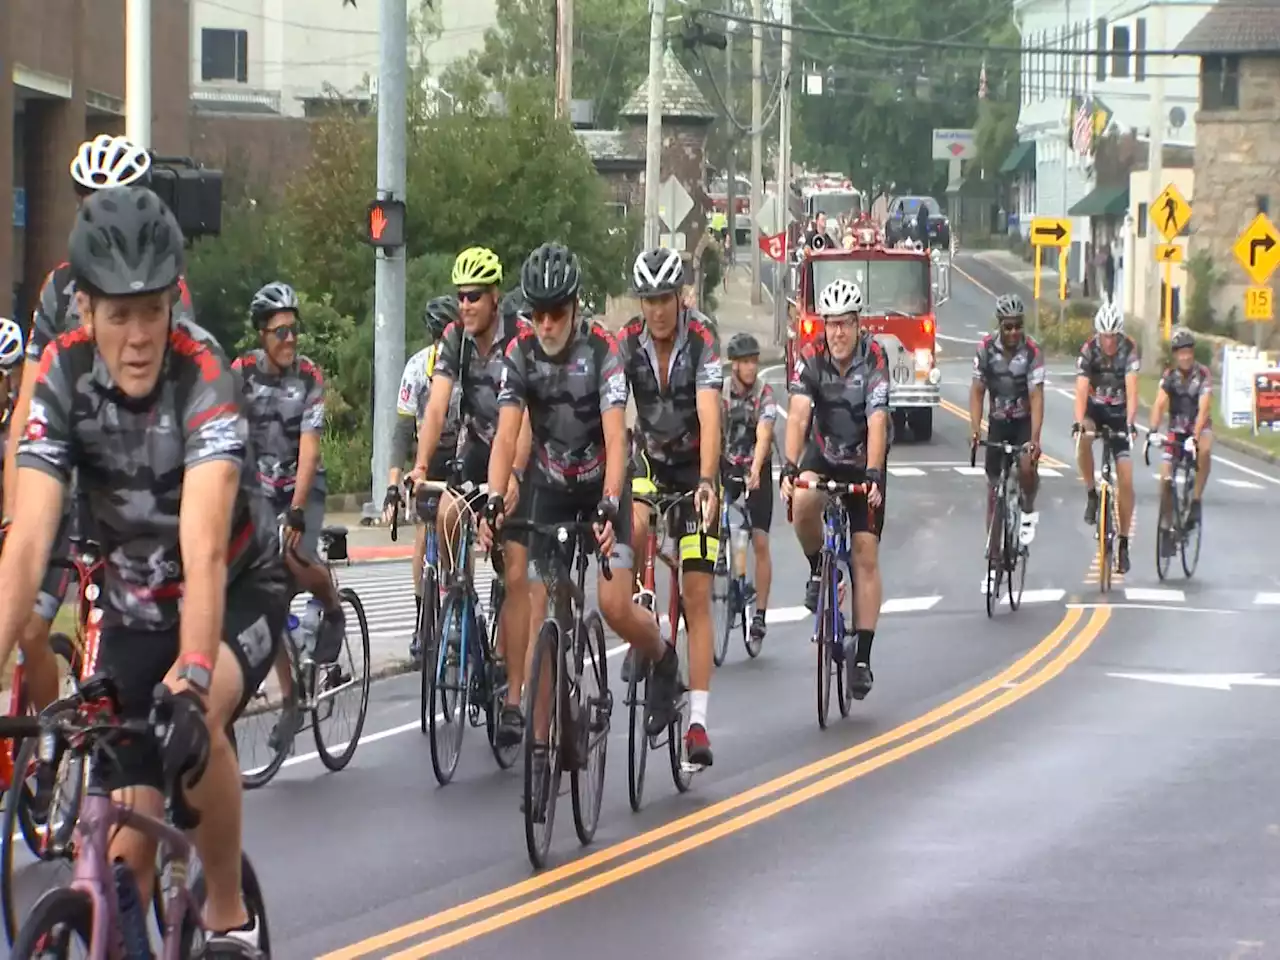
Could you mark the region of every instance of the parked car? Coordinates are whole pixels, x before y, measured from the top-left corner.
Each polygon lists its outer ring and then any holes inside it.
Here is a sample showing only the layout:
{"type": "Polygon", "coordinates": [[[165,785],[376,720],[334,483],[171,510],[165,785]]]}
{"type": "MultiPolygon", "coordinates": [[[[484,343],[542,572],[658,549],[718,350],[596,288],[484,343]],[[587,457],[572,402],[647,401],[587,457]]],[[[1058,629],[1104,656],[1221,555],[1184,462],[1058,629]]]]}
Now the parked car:
{"type": "Polygon", "coordinates": [[[951,232],[949,221],[936,199],[926,196],[897,196],[891,201],[884,231],[886,242],[892,246],[906,239],[919,239],[915,223],[922,207],[928,213],[928,233],[929,247],[949,248],[951,232]]]}

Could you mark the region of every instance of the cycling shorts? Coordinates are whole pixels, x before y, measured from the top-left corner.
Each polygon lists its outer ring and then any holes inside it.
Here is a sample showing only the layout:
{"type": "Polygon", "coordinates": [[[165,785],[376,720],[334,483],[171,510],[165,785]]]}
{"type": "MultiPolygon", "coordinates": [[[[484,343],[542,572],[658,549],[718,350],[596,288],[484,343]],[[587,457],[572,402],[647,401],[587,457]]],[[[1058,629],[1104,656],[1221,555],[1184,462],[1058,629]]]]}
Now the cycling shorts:
{"type": "MultiPolygon", "coordinates": [[[[603,496],[603,485],[584,485],[581,489],[573,491],[530,484],[521,487],[521,494],[512,518],[540,524],[572,523],[591,520],[603,496]]],[[[615,545],[609,557],[610,570],[631,570],[634,565],[634,554],[632,546],[632,517],[630,492],[624,488],[614,523],[615,545]]],[[[502,533],[502,541],[519,543],[527,548],[530,556],[529,573],[531,577],[540,576],[535,569],[535,560],[546,549],[542,539],[526,529],[502,533]]]]}
{"type": "MultiPolygon", "coordinates": [[[[848,513],[851,533],[871,533],[879,540],[882,536],[885,520],[887,501],[887,491],[882,483],[880,506],[870,508],[865,494],[842,498],[848,513]]],[[[866,481],[865,468],[852,466],[832,464],[825,460],[816,445],[810,442],[806,447],[798,466],[801,472],[812,472],[823,478],[834,480],[840,483],[862,483],[866,481]]]]}
{"type": "MultiPolygon", "coordinates": [[[[687,499],[672,513],[673,531],[680,532],[679,553],[683,572],[712,573],[719,554],[719,511],[710,521],[703,536],[696,503],[687,499]]],[[[630,467],[632,498],[652,503],[662,494],[676,494],[695,491],[699,481],[699,467],[697,463],[673,465],[653,462],[640,450],[632,459],[630,467]]]]}
{"type": "MultiPolygon", "coordinates": [[[[987,439],[992,443],[1011,443],[1019,446],[1030,442],[1032,437],[1031,422],[1029,416],[1005,420],[989,420],[987,439]]],[[[998,448],[987,446],[985,450],[985,468],[987,479],[993,484],[998,480],[1004,451],[998,448]]]]}
{"type": "Polygon", "coordinates": [[[1086,420],[1092,422],[1096,428],[1108,427],[1116,434],[1108,441],[1117,462],[1129,458],[1131,446],[1130,437],[1127,428],[1128,423],[1126,408],[1122,406],[1104,405],[1091,400],[1087,403],[1086,420]]]}
{"type": "MultiPolygon", "coordinates": [[[[770,532],[774,500],[774,484],[771,461],[766,460],[761,470],[760,484],[755,490],[747,491],[745,504],[747,517],[748,529],[766,534],[770,532]]],[[[749,471],[749,467],[726,467],[722,475],[723,497],[731,503],[742,495],[745,485],[742,474],[749,471]]]]}
{"type": "MultiPolygon", "coordinates": [[[[271,669],[283,634],[288,606],[283,573],[265,575],[261,569],[228,584],[223,622],[223,644],[237,661],[244,681],[242,695],[232,719],[238,718],[271,669]]],[[[114,679],[123,718],[145,719],[150,713],[154,687],[163,681],[179,656],[179,628],[155,631],[108,625],[101,634],[97,668],[114,679]]],[[[121,738],[115,742],[113,752],[101,758],[95,765],[94,776],[108,791],[136,785],[163,789],[163,768],[156,743],[149,738],[121,738]]]]}

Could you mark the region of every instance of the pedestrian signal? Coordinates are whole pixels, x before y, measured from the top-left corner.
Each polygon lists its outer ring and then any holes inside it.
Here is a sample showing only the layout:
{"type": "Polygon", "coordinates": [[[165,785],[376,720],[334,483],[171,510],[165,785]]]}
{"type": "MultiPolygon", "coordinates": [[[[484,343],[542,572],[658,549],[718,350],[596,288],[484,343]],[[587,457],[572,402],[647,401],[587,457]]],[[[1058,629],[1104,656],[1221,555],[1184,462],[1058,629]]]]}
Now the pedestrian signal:
{"type": "Polygon", "coordinates": [[[368,207],[366,222],[366,240],[370,245],[382,249],[399,247],[405,245],[405,231],[406,207],[403,201],[392,199],[374,200],[368,207]]]}

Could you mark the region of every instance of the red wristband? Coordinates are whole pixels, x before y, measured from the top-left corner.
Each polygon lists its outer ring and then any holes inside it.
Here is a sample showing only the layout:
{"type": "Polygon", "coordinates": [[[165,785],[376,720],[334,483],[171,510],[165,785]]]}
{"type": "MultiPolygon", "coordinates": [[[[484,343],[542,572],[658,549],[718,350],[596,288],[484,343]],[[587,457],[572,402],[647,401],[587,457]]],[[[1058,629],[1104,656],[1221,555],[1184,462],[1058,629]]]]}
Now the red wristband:
{"type": "Polygon", "coordinates": [[[180,668],[189,664],[202,668],[212,674],[214,667],[213,662],[207,657],[198,653],[184,653],[179,658],[177,664],[180,668]]]}

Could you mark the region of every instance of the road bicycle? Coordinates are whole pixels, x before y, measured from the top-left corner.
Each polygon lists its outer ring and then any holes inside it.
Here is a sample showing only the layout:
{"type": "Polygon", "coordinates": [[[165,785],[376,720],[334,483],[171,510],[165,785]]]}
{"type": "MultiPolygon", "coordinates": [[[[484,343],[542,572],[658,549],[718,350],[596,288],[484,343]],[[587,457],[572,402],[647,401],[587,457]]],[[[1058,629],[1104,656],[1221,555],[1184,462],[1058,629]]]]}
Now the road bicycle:
{"type": "Polygon", "coordinates": [[[713,652],[715,666],[721,666],[726,660],[731,636],[738,628],[749,658],[755,659],[761,651],[763,639],[751,636],[750,626],[755,607],[756,591],[747,574],[751,553],[749,545],[750,521],[746,501],[746,479],[744,473],[736,470],[726,474],[722,497],[719,545],[712,588],[712,600],[715,617],[716,640],[713,652]],[[738,531],[739,539],[748,541],[746,546],[739,545],[735,551],[733,530],[738,531]],[[740,570],[736,568],[739,551],[744,552],[740,570]]]}
{"type": "MultiPolygon", "coordinates": [[[[599,553],[594,527],[606,521],[597,511],[591,521],[545,524],[514,518],[504,520],[504,530],[533,533],[530,555],[546,588],[548,613],[535,640],[529,675],[524,694],[524,769],[522,807],[528,856],[536,870],[546,865],[563,772],[569,772],[575,830],[582,845],[590,844],[597,829],[603,792],[608,738],[613,702],[609,688],[603,620],[597,610],[586,608],[585,581],[591,555],[599,553]]],[[[599,557],[602,576],[613,579],[606,556],[599,557]]]]}
{"type": "MultiPolygon", "coordinates": [[[[346,610],[346,640],[333,658],[316,658],[317,626],[289,612],[282,642],[287,655],[290,683],[287,695],[270,689],[277,685],[274,667],[258,689],[254,692],[238,725],[235,740],[241,760],[243,786],[247,789],[259,788],[272,780],[292,751],[297,736],[311,728],[320,760],[331,772],[345,769],[357,748],[367,713],[370,687],[370,634],[363,604],[354,589],[339,588],[333,563],[348,559],[347,528],[342,526],[324,526],[318,539],[317,553],[346,610]],[[359,702],[356,718],[349,733],[325,732],[325,726],[338,712],[338,698],[351,693],[358,694],[359,702]],[[252,725],[274,713],[278,715],[273,733],[264,738],[250,729],[252,725]],[[258,766],[245,758],[261,743],[267,749],[267,763],[258,766]],[[353,628],[358,628],[359,637],[353,639],[353,628]]],[[[280,531],[282,551],[285,531],[282,524],[280,531]]]]}
{"type": "MultiPolygon", "coordinates": [[[[441,498],[438,492],[424,498],[414,499],[415,483],[407,477],[403,484],[405,492],[403,501],[394,505],[390,529],[391,541],[397,541],[400,522],[400,509],[405,504],[414,502],[417,516],[424,528],[424,551],[421,571],[415,571],[419,581],[421,602],[417,617],[411,649],[416,666],[421,669],[424,664],[434,662],[434,649],[427,650],[433,644],[439,616],[441,597],[439,570],[439,540],[436,522],[441,498]]],[[[426,714],[424,710],[421,720],[423,733],[427,732],[426,714]]]]}
{"type": "Polygon", "coordinates": [[[1194,574],[1199,556],[1203,523],[1203,517],[1193,525],[1190,521],[1191,505],[1197,478],[1197,455],[1194,438],[1149,433],[1144,450],[1144,461],[1149,467],[1151,447],[1156,444],[1165,445],[1171,456],[1170,476],[1163,483],[1156,543],[1156,563],[1158,576],[1162,580],[1167,578],[1174,554],[1179,555],[1185,576],[1189,578],[1194,574]]]}
{"type": "Polygon", "coordinates": [[[996,442],[978,439],[971,447],[970,465],[975,467],[977,447],[998,449],[1000,453],[1000,470],[994,490],[995,499],[986,535],[986,613],[991,618],[999,601],[1002,586],[1007,579],[1011,611],[1019,610],[1024,589],[1029,548],[1021,544],[1019,538],[1022,516],[1020,479],[1015,468],[1020,456],[1030,451],[1030,444],[1015,445],[1006,441],[996,442]]]}
{"type": "MultiPolygon", "coordinates": [[[[200,817],[186,802],[180,776],[165,771],[165,819],[151,817],[114,800],[105,789],[91,782],[72,830],[75,861],[72,882],[47,891],[37,901],[14,938],[12,958],[68,956],[73,940],[82,945],[76,952],[93,960],[152,955],[145,913],[133,873],[123,861],[109,860],[110,839],[124,826],[143,832],[159,846],[155,905],[157,922],[163,936],[163,960],[181,960],[203,954],[208,933],[202,921],[203,877],[191,868],[193,849],[184,832],[197,827],[200,817]]],[[[169,693],[160,685],[149,719],[121,719],[115,685],[109,677],[96,676],[83,683],[76,696],[57,702],[36,718],[0,718],[0,736],[39,738],[39,763],[54,763],[66,751],[77,757],[82,766],[110,760],[113,744],[122,738],[155,738],[168,720],[169,693]]],[[[270,956],[270,939],[265,905],[256,874],[247,856],[242,855],[242,896],[251,921],[255,925],[261,956],[270,956]]],[[[228,943],[218,952],[252,958],[260,955],[247,945],[228,943]]]]}
{"type": "Polygon", "coordinates": [[[1098,544],[1098,562],[1100,591],[1110,592],[1113,572],[1116,564],[1116,552],[1119,533],[1119,523],[1115,481],[1115,458],[1110,441],[1128,435],[1127,431],[1116,431],[1103,424],[1093,431],[1080,431],[1081,440],[1099,438],[1103,440],[1103,455],[1098,486],[1099,501],[1096,523],[1096,537],[1098,544]]]}
{"type": "MultiPolygon", "coordinates": [[[[848,717],[854,696],[846,681],[845,662],[845,641],[849,634],[847,623],[840,608],[842,564],[849,577],[848,595],[855,598],[850,523],[845,497],[866,496],[872,486],[867,483],[845,483],[821,477],[815,480],[794,479],[795,490],[808,489],[821,490],[827,495],[823,510],[823,544],[821,552],[820,584],[813,639],[817,647],[817,706],[819,727],[824,730],[828,724],[832,675],[836,677],[837,701],[842,717],[848,717]]],[[[792,522],[792,509],[788,507],[788,522],[792,522]]]]}

